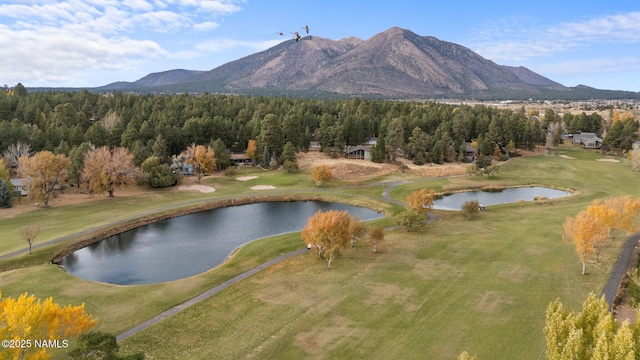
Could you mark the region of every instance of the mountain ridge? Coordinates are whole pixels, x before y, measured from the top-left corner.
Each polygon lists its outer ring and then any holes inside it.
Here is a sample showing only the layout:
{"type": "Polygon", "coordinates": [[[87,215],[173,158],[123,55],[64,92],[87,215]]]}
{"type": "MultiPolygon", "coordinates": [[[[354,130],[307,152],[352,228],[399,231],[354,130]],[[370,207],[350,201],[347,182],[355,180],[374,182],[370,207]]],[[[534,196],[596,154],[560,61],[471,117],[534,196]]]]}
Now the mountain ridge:
{"type": "MultiPolygon", "coordinates": [[[[431,36],[422,36],[398,27],[393,27],[364,40],[353,37],[336,40],[327,39],[315,35],[284,41],[270,48],[227,63],[207,71],[199,71],[178,69],[150,74],[132,83],[118,82],[94,89],[105,91],[115,90],[149,92],[215,92],[249,94],[280,93],[314,93],[394,99],[412,98],[465,97],[508,97],[510,93],[517,97],[540,97],[544,94],[567,94],[576,95],[576,88],[569,88],[521,66],[511,66],[499,65],[461,45],[440,40],[431,36]]],[[[588,93],[587,89],[580,88],[578,92],[588,93]]],[[[640,93],[622,92],[638,96],[640,93]]]]}

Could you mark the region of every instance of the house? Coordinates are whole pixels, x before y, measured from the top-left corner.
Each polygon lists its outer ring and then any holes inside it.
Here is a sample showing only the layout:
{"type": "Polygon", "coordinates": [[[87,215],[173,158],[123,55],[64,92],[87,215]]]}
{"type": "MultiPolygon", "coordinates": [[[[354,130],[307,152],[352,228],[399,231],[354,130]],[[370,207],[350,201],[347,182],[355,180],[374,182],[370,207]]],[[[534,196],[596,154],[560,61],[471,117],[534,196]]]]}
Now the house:
{"type": "Polygon", "coordinates": [[[371,151],[372,147],[367,145],[359,145],[357,146],[353,146],[347,147],[346,152],[347,158],[350,159],[358,159],[371,160],[371,151]]]}
{"type": "Polygon", "coordinates": [[[10,179],[10,181],[14,188],[14,196],[27,196],[28,194],[28,186],[27,182],[23,179],[10,179]]]}
{"type": "Polygon", "coordinates": [[[186,176],[190,176],[194,175],[194,172],[193,165],[188,164],[186,163],[182,163],[180,170],[182,174],[186,176]]]}
{"type": "Polygon", "coordinates": [[[465,161],[474,162],[477,157],[478,152],[476,151],[478,150],[473,147],[472,147],[470,142],[467,142],[465,146],[465,153],[464,157],[465,161]]]}
{"type": "Polygon", "coordinates": [[[250,164],[252,163],[252,159],[248,157],[245,153],[232,153],[230,156],[230,160],[232,164],[237,166],[242,165],[250,164]]]}
{"type": "Polygon", "coordinates": [[[603,139],[598,137],[595,133],[580,133],[573,135],[573,143],[582,145],[584,148],[599,149],[602,145],[603,139]]]}

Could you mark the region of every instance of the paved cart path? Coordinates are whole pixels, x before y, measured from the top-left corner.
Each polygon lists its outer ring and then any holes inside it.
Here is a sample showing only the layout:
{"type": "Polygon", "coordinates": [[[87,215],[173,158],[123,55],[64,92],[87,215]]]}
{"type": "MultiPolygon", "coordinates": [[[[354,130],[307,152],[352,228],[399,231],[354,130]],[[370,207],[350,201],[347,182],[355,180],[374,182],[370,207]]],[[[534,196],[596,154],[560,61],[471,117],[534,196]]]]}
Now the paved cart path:
{"type": "Polygon", "coordinates": [[[290,258],[304,253],[309,251],[308,249],[304,248],[280,256],[262,264],[252,269],[238,275],[216,286],[203,293],[160,314],[124,332],[117,336],[116,339],[119,342],[157,323],[162,320],[186,309],[216,294],[232,285],[253,275],[271,266],[290,258]]]}
{"type": "Polygon", "coordinates": [[[630,236],[626,243],[625,243],[609,278],[602,291],[601,295],[604,295],[610,309],[611,308],[614,300],[624,276],[627,272],[632,256],[634,249],[640,239],[640,232],[630,236]]]}

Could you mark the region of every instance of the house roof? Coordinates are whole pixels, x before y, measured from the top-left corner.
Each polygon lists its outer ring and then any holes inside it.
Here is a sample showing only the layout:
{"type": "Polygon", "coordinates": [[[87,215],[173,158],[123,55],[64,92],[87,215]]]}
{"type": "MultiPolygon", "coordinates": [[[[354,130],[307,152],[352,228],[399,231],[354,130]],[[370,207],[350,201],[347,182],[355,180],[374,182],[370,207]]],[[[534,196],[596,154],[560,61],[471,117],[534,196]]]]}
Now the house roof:
{"type": "Polygon", "coordinates": [[[230,159],[233,160],[240,160],[249,159],[249,157],[245,155],[247,154],[241,153],[234,153],[230,155],[230,159]]]}
{"type": "Polygon", "coordinates": [[[16,178],[14,179],[10,179],[11,184],[15,187],[19,187],[27,185],[27,183],[25,179],[20,178],[16,178]]]}
{"type": "Polygon", "coordinates": [[[348,147],[346,151],[347,153],[351,153],[359,150],[370,151],[371,151],[372,147],[371,146],[363,145],[357,145],[359,146],[354,146],[348,147]]]}

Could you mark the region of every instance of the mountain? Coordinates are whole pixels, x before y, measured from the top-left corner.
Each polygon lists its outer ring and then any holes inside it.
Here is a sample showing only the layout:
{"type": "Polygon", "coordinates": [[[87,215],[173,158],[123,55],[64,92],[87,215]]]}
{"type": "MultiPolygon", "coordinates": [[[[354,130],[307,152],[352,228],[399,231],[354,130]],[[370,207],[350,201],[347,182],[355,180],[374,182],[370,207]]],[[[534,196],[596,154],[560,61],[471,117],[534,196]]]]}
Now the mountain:
{"type": "Polygon", "coordinates": [[[327,96],[354,96],[397,99],[402,98],[469,97],[493,99],[506,98],[539,98],[547,96],[563,98],[563,94],[593,97],[594,92],[575,91],[523,67],[502,66],[482,57],[469,49],[457,44],[440,40],[434,37],[417,35],[409,30],[393,27],[366,40],[351,37],[337,41],[315,36],[306,36],[297,41],[293,40],[285,41],[271,48],[222,65],[209,71],[174,70],[151,74],[132,83],[114,83],[98,89],[110,91],[118,89],[145,92],[217,92],[251,94],[323,94],[327,96]]]}
{"type": "Polygon", "coordinates": [[[112,90],[121,90],[128,89],[132,90],[142,88],[171,85],[180,83],[204,73],[204,71],[200,71],[179,69],[165,71],[164,72],[152,73],[134,82],[116,82],[99,88],[97,89],[112,90]]]}

